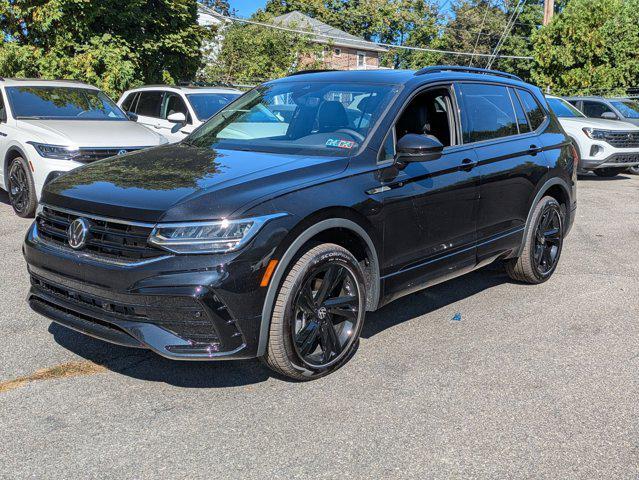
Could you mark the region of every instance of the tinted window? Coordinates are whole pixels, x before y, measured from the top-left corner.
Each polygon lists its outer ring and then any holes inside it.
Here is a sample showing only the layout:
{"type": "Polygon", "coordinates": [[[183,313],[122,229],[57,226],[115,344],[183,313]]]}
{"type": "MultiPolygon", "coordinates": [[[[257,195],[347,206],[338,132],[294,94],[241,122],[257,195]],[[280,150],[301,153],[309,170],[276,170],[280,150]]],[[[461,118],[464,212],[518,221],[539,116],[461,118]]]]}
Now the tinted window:
{"type": "Polygon", "coordinates": [[[177,94],[168,91],[165,95],[161,113],[161,118],[166,119],[170,115],[174,113],[183,113],[188,120],[188,110],[185,103],[181,97],[177,94]]]}
{"type": "Polygon", "coordinates": [[[192,94],[187,95],[198,119],[202,121],[206,120],[212,116],[229,103],[237,98],[241,94],[229,92],[231,93],[214,93],[192,94]]]}
{"type": "Polygon", "coordinates": [[[583,118],[584,116],[579,110],[565,100],[557,98],[548,98],[547,100],[549,105],[551,109],[558,117],[565,118],[583,118]]]}
{"type": "Polygon", "coordinates": [[[520,134],[521,133],[531,132],[530,126],[528,123],[527,117],[523,109],[519,99],[513,89],[509,88],[508,90],[514,107],[520,134]]]}
{"type": "Polygon", "coordinates": [[[602,114],[607,112],[614,113],[608,106],[601,102],[589,101],[582,101],[583,107],[582,109],[584,114],[588,117],[599,118],[602,114]]]}
{"type": "Polygon", "coordinates": [[[22,118],[80,120],[127,120],[126,116],[115,103],[99,90],[69,87],[25,86],[23,87],[7,87],[6,92],[15,117],[22,118]]]}
{"type": "Polygon", "coordinates": [[[459,87],[463,104],[462,113],[462,126],[465,143],[469,143],[514,135],[518,134],[517,122],[511,101],[506,87],[495,85],[462,83],[459,87]]]}
{"type": "Polygon", "coordinates": [[[132,111],[132,106],[136,97],[139,94],[135,93],[132,93],[127,95],[127,96],[122,104],[122,108],[125,112],[129,112],[132,111]]]}
{"type": "Polygon", "coordinates": [[[529,91],[522,90],[517,90],[523,105],[526,112],[531,126],[533,130],[537,130],[543,123],[546,117],[545,111],[529,91]]]}
{"type": "Polygon", "coordinates": [[[3,122],[7,120],[7,116],[6,109],[3,98],[1,92],[0,94],[0,122],[3,122]]]}
{"type": "Polygon", "coordinates": [[[397,95],[398,87],[394,85],[357,83],[280,81],[272,84],[263,85],[247,93],[223,109],[184,141],[202,148],[244,150],[302,155],[351,156],[357,152],[385,107],[397,95]],[[293,114],[283,115],[278,112],[284,107],[293,114]]]}
{"type": "Polygon", "coordinates": [[[163,92],[155,91],[142,91],[137,104],[136,113],[139,115],[160,118],[160,110],[163,96],[163,92]]]}

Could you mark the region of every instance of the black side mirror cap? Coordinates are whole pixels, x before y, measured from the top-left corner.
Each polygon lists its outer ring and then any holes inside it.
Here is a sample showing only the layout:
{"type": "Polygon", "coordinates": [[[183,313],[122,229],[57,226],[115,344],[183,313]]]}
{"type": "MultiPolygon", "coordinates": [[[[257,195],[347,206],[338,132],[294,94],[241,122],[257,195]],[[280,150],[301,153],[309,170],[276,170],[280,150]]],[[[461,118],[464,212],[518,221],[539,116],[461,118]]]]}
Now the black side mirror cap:
{"type": "Polygon", "coordinates": [[[429,135],[406,134],[397,141],[397,160],[402,163],[413,162],[419,162],[435,160],[441,157],[443,152],[444,146],[436,137],[429,135]]]}
{"type": "Polygon", "coordinates": [[[131,120],[137,122],[138,118],[138,115],[132,112],[126,112],[127,117],[131,120]]]}

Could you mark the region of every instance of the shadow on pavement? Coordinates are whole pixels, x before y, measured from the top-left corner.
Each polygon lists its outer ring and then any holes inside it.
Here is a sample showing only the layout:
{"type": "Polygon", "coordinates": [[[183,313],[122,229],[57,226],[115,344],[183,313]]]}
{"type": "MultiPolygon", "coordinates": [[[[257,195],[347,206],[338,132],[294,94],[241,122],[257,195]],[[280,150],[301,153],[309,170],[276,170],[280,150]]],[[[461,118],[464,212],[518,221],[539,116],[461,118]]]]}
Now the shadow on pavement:
{"type": "Polygon", "coordinates": [[[631,180],[631,174],[626,173],[622,173],[617,175],[613,177],[601,177],[594,174],[578,174],[578,181],[603,181],[605,182],[610,181],[627,180],[631,180]]]}
{"type": "MultiPolygon", "coordinates": [[[[103,366],[114,372],[142,380],[167,383],[176,386],[188,388],[213,388],[242,386],[263,382],[276,374],[256,360],[241,361],[193,362],[172,361],[146,350],[122,347],[97,340],[61,326],[52,322],[49,327],[49,331],[59,345],[86,359],[103,366]]],[[[497,264],[404,297],[367,316],[361,337],[370,338],[387,329],[429,313],[503,283],[509,281],[502,269],[497,264]]],[[[277,376],[288,382],[288,379],[277,376]]]]}
{"type": "Polygon", "coordinates": [[[1,189],[0,190],[0,203],[4,203],[5,204],[10,205],[9,197],[7,192],[1,189]]]}

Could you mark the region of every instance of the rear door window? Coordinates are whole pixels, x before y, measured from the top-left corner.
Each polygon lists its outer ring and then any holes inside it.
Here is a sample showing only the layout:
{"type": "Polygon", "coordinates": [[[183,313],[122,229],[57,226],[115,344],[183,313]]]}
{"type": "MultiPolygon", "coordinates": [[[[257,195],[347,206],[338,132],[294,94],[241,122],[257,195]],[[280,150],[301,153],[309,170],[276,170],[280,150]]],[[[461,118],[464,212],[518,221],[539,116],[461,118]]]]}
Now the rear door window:
{"type": "Polygon", "coordinates": [[[546,113],[543,108],[530,92],[525,90],[517,89],[517,91],[527,115],[531,127],[533,131],[538,129],[542,125],[546,118],[546,113]]]}
{"type": "Polygon", "coordinates": [[[507,88],[499,85],[467,83],[462,83],[458,85],[462,106],[462,126],[464,143],[471,143],[516,135],[519,133],[517,120],[507,88]]]}
{"type": "Polygon", "coordinates": [[[159,91],[144,91],[140,93],[135,114],[156,118],[160,118],[160,113],[163,96],[163,92],[159,91]]]}
{"type": "Polygon", "coordinates": [[[515,111],[516,116],[519,129],[519,133],[526,133],[531,131],[527,116],[520,102],[520,100],[513,89],[509,87],[508,91],[510,95],[515,111]]]}

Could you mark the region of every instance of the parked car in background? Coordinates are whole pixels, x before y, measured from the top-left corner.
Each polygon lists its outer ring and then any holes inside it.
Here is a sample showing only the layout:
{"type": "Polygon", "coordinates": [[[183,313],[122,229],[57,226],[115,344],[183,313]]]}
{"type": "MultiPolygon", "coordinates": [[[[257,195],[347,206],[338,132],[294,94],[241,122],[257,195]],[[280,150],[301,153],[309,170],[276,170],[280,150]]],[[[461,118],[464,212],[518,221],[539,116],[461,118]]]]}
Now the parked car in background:
{"type": "Polygon", "coordinates": [[[576,213],[576,153],[539,89],[510,74],[474,68],[442,66],[413,71],[392,70],[303,73],[268,82],[240,97],[181,142],[98,163],[48,183],[37,218],[27,234],[23,250],[31,277],[30,306],[37,312],[69,328],[121,345],[146,348],[175,360],[208,360],[262,358],[274,371],[301,381],[328,375],[347,362],[356,351],[366,313],[413,292],[501,260],[512,279],[537,285],[552,277],[576,213]],[[271,112],[284,104],[295,108],[289,119],[271,112]]]}
{"type": "Polygon", "coordinates": [[[562,98],[551,96],[546,96],[548,103],[576,147],[580,157],[579,172],[593,171],[597,176],[608,177],[614,176],[628,169],[639,165],[639,127],[630,123],[602,118],[588,118],[572,104],[562,98]]]}
{"type": "Polygon", "coordinates": [[[586,117],[593,118],[601,118],[611,120],[621,120],[639,126],[639,102],[636,100],[624,98],[583,97],[563,97],[569,102],[583,113],[586,117]]]}
{"type": "Polygon", "coordinates": [[[32,216],[35,211],[42,187],[49,181],[63,173],[96,160],[166,143],[163,137],[135,123],[105,94],[97,88],[80,82],[21,79],[0,79],[0,158],[3,162],[0,171],[0,186],[8,192],[10,202],[16,214],[22,217],[32,216]]]}
{"type": "Polygon", "coordinates": [[[233,88],[153,85],[141,87],[124,92],[117,104],[125,111],[136,115],[139,123],[161,134],[171,143],[180,141],[222,108],[240,96],[242,92],[233,88]]]}

